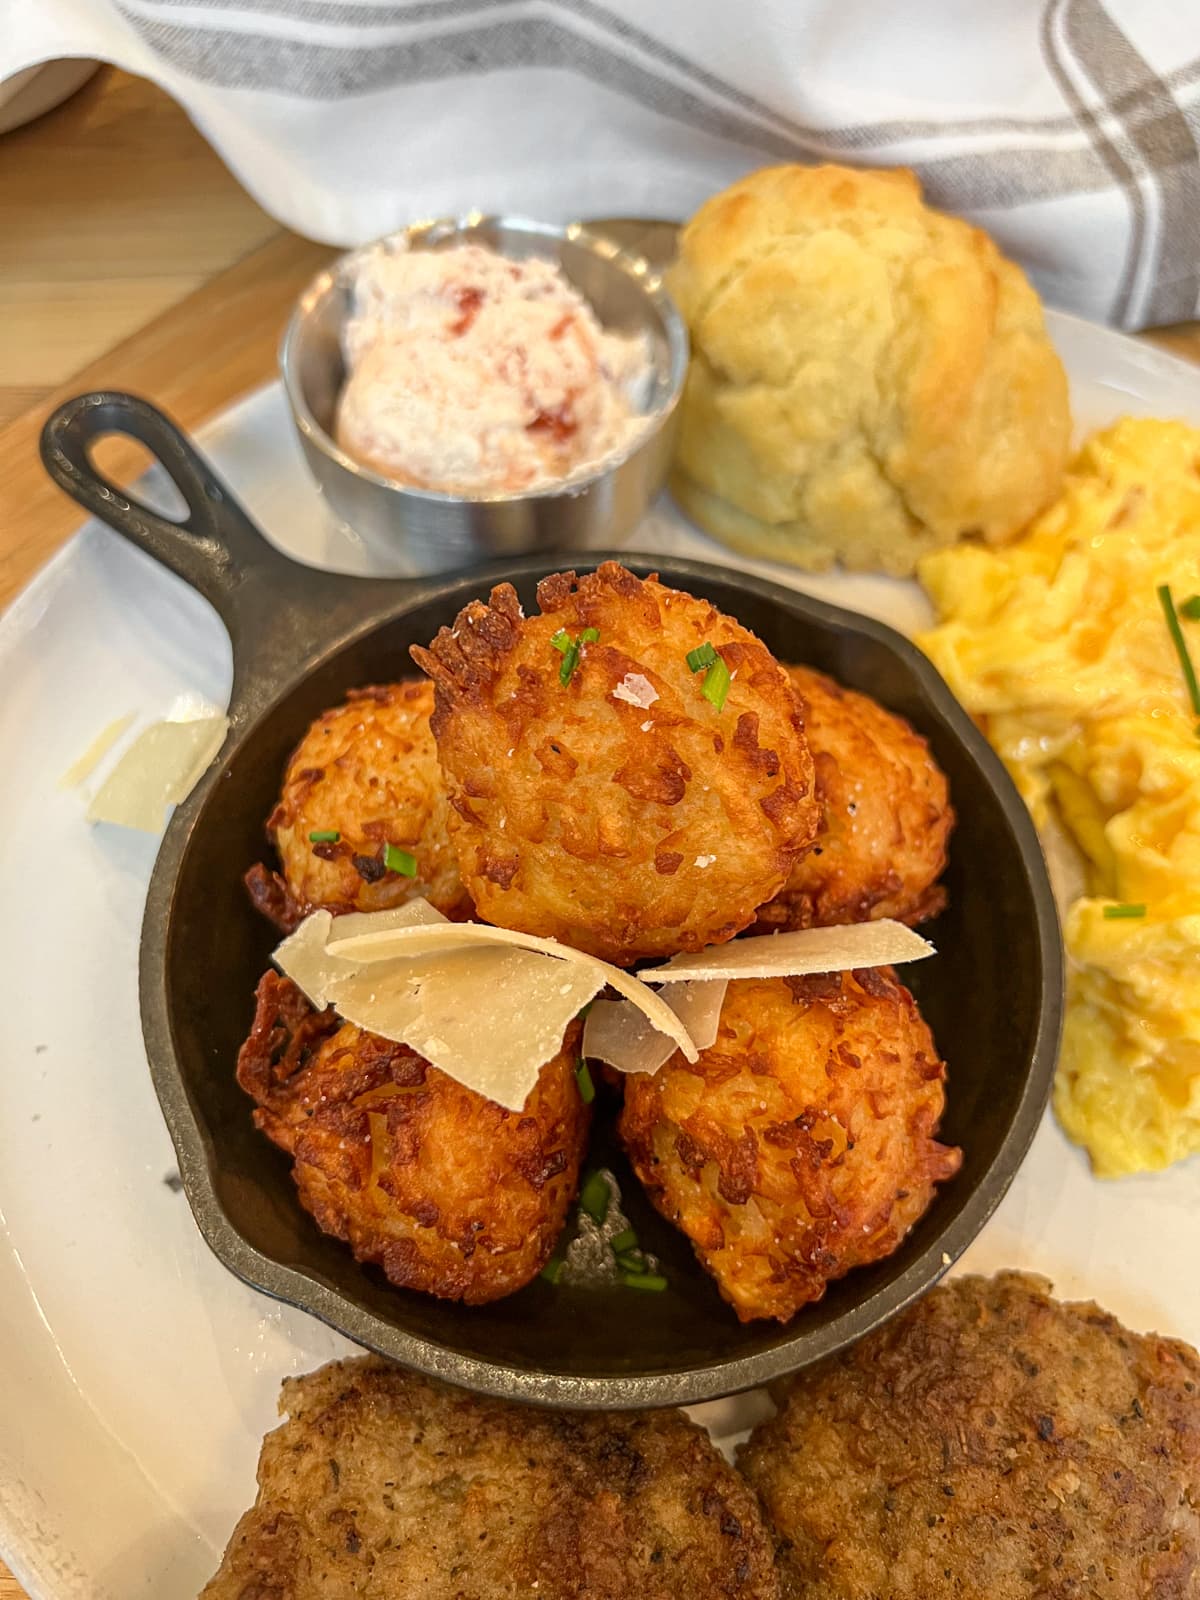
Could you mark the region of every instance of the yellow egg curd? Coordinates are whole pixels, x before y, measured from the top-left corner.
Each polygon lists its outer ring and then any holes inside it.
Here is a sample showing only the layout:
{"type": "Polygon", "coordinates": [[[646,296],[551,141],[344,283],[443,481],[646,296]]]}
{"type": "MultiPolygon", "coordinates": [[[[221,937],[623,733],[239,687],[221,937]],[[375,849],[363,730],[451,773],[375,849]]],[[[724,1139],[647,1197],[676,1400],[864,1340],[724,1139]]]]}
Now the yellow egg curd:
{"type": "Polygon", "coordinates": [[[1200,718],[1167,612],[1177,619],[1184,653],[1200,668],[1200,432],[1179,422],[1125,419],[1090,439],[1068,471],[1063,494],[1017,541],[1000,549],[965,544],[928,555],[918,569],[940,623],[917,640],[1003,758],[1039,827],[1066,831],[1086,862],[1084,892],[1065,908],[1064,932],[1069,961],[1067,1018],[1053,1101],[1067,1135],[1087,1148],[1098,1176],[1115,1176],[1164,1167],[1200,1150],[1200,718]]]}

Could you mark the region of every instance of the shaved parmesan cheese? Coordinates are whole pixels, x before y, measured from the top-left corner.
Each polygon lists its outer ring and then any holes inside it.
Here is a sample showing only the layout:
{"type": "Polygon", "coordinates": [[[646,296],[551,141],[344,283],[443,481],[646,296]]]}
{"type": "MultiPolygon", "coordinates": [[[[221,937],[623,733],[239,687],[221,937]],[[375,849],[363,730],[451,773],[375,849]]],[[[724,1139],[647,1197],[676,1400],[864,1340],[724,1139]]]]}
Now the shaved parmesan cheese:
{"type": "Polygon", "coordinates": [[[87,812],[88,820],[106,822],[151,833],[160,832],[165,824],[168,807],[184,800],[219,751],[230,725],[224,715],[178,722],[159,722],[145,729],[117,764],[92,801],[87,812]]]}
{"type": "Polygon", "coordinates": [[[595,1000],[585,1022],[581,1049],[585,1057],[605,1062],[623,1073],[654,1073],[675,1053],[676,1047],[670,1038],[656,1030],[636,1007],[624,999],[616,1001],[595,1000]]]}
{"type": "Polygon", "coordinates": [[[715,1042],[718,1032],[720,1016],[728,984],[726,980],[718,980],[689,982],[669,986],[663,997],[680,1018],[699,1050],[709,1049],[715,1042]]]}
{"type": "Polygon", "coordinates": [[[541,1068],[559,1052],[569,1023],[605,984],[604,974],[583,966],[547,960],[543,955],[511,946],[467,946],[363,965],[331,985],[328,996],[342,1017],[372,1032],[408,1045],[446,1075],[512,1111],[521,1111],[537,1081],[541,1068]]]}
{"type": "MultiPolygon", "coordinates": [[[[667,1035],[691,1062],[696,1060],[698,1052],[690,1036],[674,1011],[638,978],[595,957],[552,940],[478,923],[451,923],[442,927],[398,928],[342,938],[336,923],[327,942],[330,953],[365,964],[402,957],[419,957],[472,944],[484,946],[502,944],[556,958],[560,962],[585,966],[602,975],[602,984],[610,985],[637,1007],[657,1030],[667,1035]]],[[[478,1025],[488,1027],[484,1018],[478,1025]]]]}
{"type": "Polygon", "coordinates": [[[613,698],[643,709],[648,708],[660,697],[645,675],[629,672],[611,692],[613,698]]]}
{"type": "Polygon", "coordinates": [[[329,937],[340,942],[369,932],[381,932],[403,927],[445,925],[449,920],[423,897],[417,896],[399,906],[381,911],[368,913],[356,912],[338,915],[329,937]]]}
{"type": "Polygon", "coordinates": [[[87,748],[79,757],[62,775],[58,781],[58,788],[63,789],[75,788],[88,778],[111,748],[132,724],[136,714],[131,712],[111,722],[98,734],[87,748]]]}
{"type": "Polygon", "coordinates": [[[730,980],[796,976],[890,965],[923,959],[936,953],[934,947],[908,927],[896,921],[883,919],[871,922],[759,936],[712,947],[698,953],[677,955],[661,967],[640,970],[639,977],[647,983],[671,984],[699,978],[730,980]]]}
{"type": "MultiPolygon", "coordinates": [[[[585,1022],[582,1049],[585,1056],[604,1061],[624,1073],[654,1073],[676,1052],[672,1041],[652,1027],[643,1014],[626,1000],[600,1001],[594,1003],[585,1022]]],[[[721,1008],[727,987],[727,982],[718,980],[671,985],[664,998],[684,1024],[699,1050],[708,1049],[716,1040],[721,1008]]]]}
{"type": "MultiPolygon", "coordinates": [[[[330,953],[327,947],[334,919],[326,909],[311,913],[274,951],[273,961],[285,975],[293,980],[316,1008],[323,1009],[330,1001],[330,991],[339,981],[355,975],[360,963],[343,959],[330,953]]],[[[339,934],[356,934],[372,928],[390,928],[444,923],[448,920],[423,898],[416,897],[404,905],[375,913],[349,913],[337,919],[339,934]]]]}
{"type": "Polygon", "coordinates": [[[275,950],[272,958],[276,966],[301,989],[313,1006],[320,1010],[328,1004],[328,990],[338,979],[350,976],[357,970],[355,964],[330,956],[325,946],[333,919],[327,910],[319,910],[310,914],[275,950]]]}

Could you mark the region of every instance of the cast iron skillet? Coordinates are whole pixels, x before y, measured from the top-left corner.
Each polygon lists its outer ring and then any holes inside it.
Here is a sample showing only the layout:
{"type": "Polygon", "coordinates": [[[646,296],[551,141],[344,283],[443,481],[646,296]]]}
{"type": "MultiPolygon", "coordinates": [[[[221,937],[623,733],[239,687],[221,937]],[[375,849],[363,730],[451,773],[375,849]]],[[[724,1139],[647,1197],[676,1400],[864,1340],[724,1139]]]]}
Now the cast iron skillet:
{"type": "Polygon", "coordinates": [[[395,1288],[318,1230],[296,1201],[286,1158],[252,1128],[249,1103],[234,1081],[234,1062],[275,937],[246,901],[241,875],[264,852],[263,829],[286,759],[310,720],[353,686],[413,672],[407,651],[502,577],[512,580],[529,608],[537,578],[573,560],[534,557],[437,581],[361,580],[304,568],[274,551],[175,426],[147,403],[121,394],[94,393],[64,403],[46,424],[41,450],[48,471],[68,494],[209,598],[231,633],[234,662],[230,734],[218,761],[168,825],[150,885],[142,936],[140,986],[143,1026],[153,1081],[176,1149],[186,1195],[206,1241],[236,1275],[404,1364],[474,1389],[557,1406],[624,1407],[687,1403],[742,1391],[849,1345],[931,1286],[977,1234],[1006,1191],[1033,1137],[1050,1085],[1061,1020],[1062,963],[1056,914],[1035,832],[1002,767],[926,659],[891,629],[763,580],[694,562],[623,558],[642,574],[657,567],[666,582],[703,595],[753,629],[782,658],[811,663],[901,712],[926,734],[948,776],[959,817],[948,875],[949,909],[930,930],[939,956],[905,970],[950,1067],[943,1137],[964,1147],[964,1166],[893,1258],[845,1278],[789,1325],[739,1325],[678,1236],[646,1204],[601,1118],[592,1157],[615,1165],[641,1240],[664,1261],[671,1288],[661,1295],[569,1290],[539,1281],[497,1305],[468,1309],[395,1288]],[[104,479],[89,459],[91,445],[111,432],[136,437],[163,463],[189,507],[183,522],[167,521],[104,479]]]}

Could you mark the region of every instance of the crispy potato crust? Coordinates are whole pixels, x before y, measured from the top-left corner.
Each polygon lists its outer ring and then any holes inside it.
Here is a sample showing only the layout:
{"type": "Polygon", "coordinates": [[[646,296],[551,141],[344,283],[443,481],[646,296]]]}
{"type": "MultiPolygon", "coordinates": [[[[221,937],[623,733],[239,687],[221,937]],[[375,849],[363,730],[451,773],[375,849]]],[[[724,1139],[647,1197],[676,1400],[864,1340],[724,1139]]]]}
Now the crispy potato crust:
{"type": "Polygon", "coordinates": [[[256,1504],[241,1519],[202,1600],[349,1600],[350,1596],[467,1600],[779,1600],[772,1545],[753,1494],[697,1427],[676,1410],[607,1415],[552,1412],[480,1397],[407,1373],[374,1357],[331,1363],[313,1374],[285,1380],[280,1405],[289,1418],[263,1441],[256,1504]]]}
{"type": "Polygon", "coordinates": [[[453,806],[450,825],[464,880],[482,916],[493,923],[562,940],[621,965],[731,939],[778,890],[820,823],[811,762],[786,674],[757,638],[710,604],[609,563],[580,578],[568,571],[538,585],[539,616],[525,618],[511,585],[494,588],[488,605],[475,601],[425,649],[411,652],[438,686],[433,727],[453,806]],[[689,671],[685,655],[707,640],[735,675],[721,712],[702,695],[703,674],[689,671]],[[568,684],[559,681],[563,657],[550,642],[562,629],[573,639],[592,627],[600,640],[584,645],[568,684]]]}
{"type": "Polygon", "coordinates": [[[559,1054],[547,1063],[522,1113],[510,1112],[438,1071],[412,1050],[338,1021],[331,1009],[317,1016],[292,982],[268,971],[258,986],[254,1025],[238,1057],[237,1080],[256,1102],[255,1125],[291,1157],[300,1201],[324,1231],[349,1243],[357,1260],[379,1264],[393,1284],[476,1305],[511,1294],[529,1282],[548,1261],[574,1195],[591,1119],[574,1079],[581,1025],[572,1023],[559,1054]]]}
{"type": "Polygon", "coordinates": [[[1042,1279],[1009,1271],[991,1279],[965,1276],[944,1285],[849,1350],[778,1387],[779,1415],[756,1428],[738,1463],[761,1497],[780,1537],[780,1574],[788,1600],[1051,1600],[1193,1600],[1200,1592],[1200,1357],[1180,1341],[1131,1333],[1093,1303],[1057,1303],[1042,1279]]]}
{"type": "Polygon", "coordinates": [[[420,895],[452,919],[471,916],[472,906],[461,881],[447,829],[448,803],[430,723],[434,700],[430,683],[414,679],[351,691],[345,703],[324,713],[311,725],[288,762],[280,799],[267,822],[267,831],[279,854],[282,876],[260,864],[247,873],[247,887],[257,908],[288,932],[318,906],[336,913],[390,909],[420,895]],[[386,867],[384,853],[389,843],[415,856],[418,874],[411,878],[386,867]],[[338,832],[337,841],[309,839],[311,832],[338,832]]]}
{"type": "Polygon", "coordinates": [[[844,688],[811,668],[793,665],[785,669],[802,702],[805,731],[815,766],[817,794],[824,808],[824,824],[811,850],[796,862],[782,891],[759,911],[755,931],[760,933],[892,918],[914,926],[943,910],[946,895],[937,881],[946,866],[948,842],[954,819],[946,779],[929,752],[928,743],[903,720],[864,695],[844,688]]]}
{"type": "Polygon", "coordinates": [[[635,1171],[658,1210],[689,1237],[701,1262],[742,1321],[772,1317],[784,1323],[803,1305],[822,1298],[829,1281],[892,1253],[932,1201],[935,1185],[957,1172],[962,1154],[933,1139],[943,1108],[945,1067],[912,997],[888,967],[849,973],[730,983],[716,1043],[690,1066],[678,1052],[658,1072],[627,1077],[620,1131],[635,1171]]]}

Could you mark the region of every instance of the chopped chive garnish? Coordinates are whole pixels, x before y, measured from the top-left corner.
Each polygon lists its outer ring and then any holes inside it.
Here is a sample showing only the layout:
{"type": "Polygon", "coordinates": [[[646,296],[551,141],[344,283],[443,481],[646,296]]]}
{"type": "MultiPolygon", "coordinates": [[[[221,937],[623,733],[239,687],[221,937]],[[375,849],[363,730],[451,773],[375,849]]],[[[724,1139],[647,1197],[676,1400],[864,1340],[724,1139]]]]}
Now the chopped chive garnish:
{"type": "Polygon", "coordinates": [[[1200,717],[1200,687],[1176,611],[1169,585],[1160,585],[1157,592],[1185,680],[1193,712],[1200,717]]]}
{"type": "Polygon", "coordinates": [[[590,1012],[594,1003],[593,1001],[589,1001],[584,1005],[576,1015],[575,1020],[580,1021],[585,1020],[590,1012]]]}
{"type": "Polygon", "coordinates": [[[559,673],[560,683],[564,686],[568,684],[574,672],[579,660],[579,644],[575,642],[570,644],[564,654],[559,673]]]}
{"type": "Polygon", "coordinates": [[[310,841],[314,843],[338,843],[341,837],[340,831],[335,829],[311,830],[308,836],[310,841]]]}
{"type": "Polygon", "coordinates": [[[718,659],[716,651],[713,645],[708,641],[688,652],[686,658],[689,669],[694,673],[704,668],[711,667],[718,659]]]}
{"type": "Polygon", "coordinates": [[[417,876],[417,862],[414,855],[389,843],[385,846],[384,857],[385,869],[411,878],[417,876]]]}
{"type": "Polygon", "coordinates": [[[619,1255],[637,1247],[637,1236],[632,1228],[627,1228],[619,1233],[610,1241],[610,1245],[615,1255],[619,1255]]]}
{"type": "Polygon", "coordinates": [[[600,636],[596,627],[585,628],[572,642],[565,630],[560,630],[550,641],[563,655],[559,673],[560,681],[564,686],[568,684],[580,660],[581,646],[585,643],[597,643],[600,636]]]}
{"type": "Polygon", "coordinates": [[[541,1271],[540,1277],[553,1285],[558,1283],[564,1267],[564,1262],[562,1258],[552,1258],[541,1271]]]}
{"type": "Polygon", "coordinates": [[[575,1075],[581,1098],[584,1104],[591,1104],[595,1097],[595,1087],[585,1060],[581,1060],[575,1070],[575,1075]]]}
{"type": "Polygon", "coordinates": [[[597,1224],[602,1226],[606,1218],[611,1198],[611,1193],[607,1179],[597,1170],[587,1176],[582,1186],[580,1194],[580,1206],[597,1224]]]}
{"type": "Polygon", "coordinates": [[[1194,621],[1200,620],[1200,594],[1194,594],[1178,608],[1181,614],[1189,620],[1194,621]]]}
{"type": "Polygon", "coordinates": [[[623,1273],[627,1273],[631,1275],[644,1275],[648,1270],[647,1264],[640,1252],[623,1251],[616,1256],[617,1265],[623,1273]]]}
{"type": "Polygon", "coordinates": [[[653,1292],[662,1292],[668,1288],[668,1281],[664,1276],[644,1273],[642,1274],[624,1274],[622,1281],[626,1287],[653,1292]]]}
{"type": "Polygon", "coordinates": [[[1103,909],[1103,917],[1108,920],[1138,918],[1146,916],[1147,906],[1143,903],[1107,904],[1103,909]]]}
{"type": "Polygon", "coordinates": [[[728,667],[722,658],[718,657],[706,673],[701,693],[718,711],[722,711],[731,683],[731,675],[728,667]]]}

